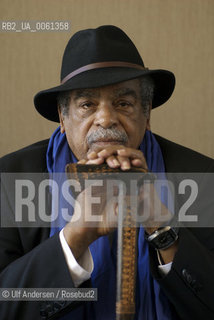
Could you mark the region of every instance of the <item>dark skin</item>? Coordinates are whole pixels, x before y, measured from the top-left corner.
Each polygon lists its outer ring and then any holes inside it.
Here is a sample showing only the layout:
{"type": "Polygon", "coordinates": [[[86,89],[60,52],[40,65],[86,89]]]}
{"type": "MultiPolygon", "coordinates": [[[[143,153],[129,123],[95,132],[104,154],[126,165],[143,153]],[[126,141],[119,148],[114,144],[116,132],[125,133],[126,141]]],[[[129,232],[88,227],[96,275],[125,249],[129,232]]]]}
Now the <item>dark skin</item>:
{"type": "MultiPolygon", "coordinates": [[[[109,86],[92,89],[78,90],[72,90],[69,111],[68,115],[64,115],[59,111],[60,124],[62,133],[66,133],[67,140],[70,147],[81,164],[98,164],[107,163],[110,168],[120,168],[125,171],[132,166],[140,167],[148,171],[148,167],[144,155],[138,148],[143,138],[146,129],[150,129],[150,114],[145,117],[141,103],[139,80],[135,79],[109,86]],[[116,130],[118,134],[102,137],[102,135],[92,141],[88,138],[92,134],[101,129],[105,129],[116,130]]],[[[103,221],[98,223],[95,227],[91,228],[87,227],[82,217],[88,214],[84,204],[85,194],[84,190],[78,198],[83,214],[80,219],[74,219],[79,215],[77,206],[74,209],[74,214],[72,220],[64,227],[64,236],[72,251],[77,261],[92,242],[101,236],[112,232],[114,224],[110,225],[105,218],[113,209],[115,216],[117,213],[117,207],[109,208],[109,204],[103,202],[100,206],[100,212],[104,217],[103,221]]],[[[172,261],[177,249],[177,243],[169,248],[160,252],[164,263],[172,261]]],[[[147,232],[151,233],[159,227],[145,227],[147,232]]],[[[146,197],[145,193],[141,192],[141,202],[146,197]]],[[[153,196],[159,200],[155,190],[153,190],[153,196]]],[[[163,211],[169,215],[167,208],[163,207],[163,211]]]]}

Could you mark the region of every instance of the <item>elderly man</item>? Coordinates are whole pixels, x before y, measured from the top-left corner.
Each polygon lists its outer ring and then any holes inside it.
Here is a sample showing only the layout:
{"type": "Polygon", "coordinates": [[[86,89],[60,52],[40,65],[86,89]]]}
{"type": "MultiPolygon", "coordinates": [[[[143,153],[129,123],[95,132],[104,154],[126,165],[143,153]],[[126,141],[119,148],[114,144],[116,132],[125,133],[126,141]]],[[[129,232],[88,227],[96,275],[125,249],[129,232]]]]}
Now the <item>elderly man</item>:
{"type": "MultiPolygon", "coordinates": [[[[134,44],[122,30],[113,26],[102,26],[96,29],[83,30],[75,34],[69,41],[64,53],[61,74],[61,84],[54,88],[39,92],[34,99],[36,108],[41,115],[50,120],[60,122],[60,126],[49,140],[42,141],[1,158],[1,172],[47,172],[51,173],[64,172],[66,164],[78,162],[82,164],[106,164],[111,168],[118,168],[125,171],[135,167],[154,172],[213,172],[214,168],[213,160],[151,133],[150,126],[150,115],[151,109],[159,106],[168,100],[174,90],[175,78],[171,72],[164,70],[150,70],[146,68],[134,44]]],[[[0,281],[1,287],[28,288],[93,287],[98,288],[98,300],[94,302],[26,302],[2,302],[0,310],[1,319],[94,319],[109,320],[115,319],[115,306],[116,230],[110,238],[111,229],[102,222],[92,228],[88,228],[83,219],[75,219],[78,210],[75,204],[72,221],[58,228],[51,226],[47,228],[2,228],[0,236],[1,274],[0,281]]],[[[160,226],[140,227],[138,235],[138,248],[136,306],[135,319],[160,320],[176,319],[185,320],[206,318],[212,320],[214,315],[213,300],[214,276],[213,272],[214,254],[214,237],[211,228],[195,229],[182,228],[178,231],[170,227],[164,230],[165,239],[159,240],[160,226]]],[[[83,206],[82,192],[77,200],[86,215],[88,209],[83,206]]],[[[99,209],[103,214],[108,214],[105,206],[99,209]]]]}

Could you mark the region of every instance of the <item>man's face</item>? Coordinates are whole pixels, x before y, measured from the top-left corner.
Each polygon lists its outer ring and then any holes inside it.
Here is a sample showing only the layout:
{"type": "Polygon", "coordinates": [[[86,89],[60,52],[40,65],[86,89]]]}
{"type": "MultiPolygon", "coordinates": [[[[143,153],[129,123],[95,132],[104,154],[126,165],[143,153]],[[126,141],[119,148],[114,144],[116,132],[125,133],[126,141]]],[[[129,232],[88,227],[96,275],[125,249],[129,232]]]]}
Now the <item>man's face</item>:
{"type": "Polygon", "coordinates": [[[149,129],[149,117],[145,116],[141,102],[139,80],[135,79],[112,85],[98,88],[73,90],[71,94],[71,98],[68,115],[64,115],[59,111],[61,129],[61,133],[65,132],[67,139],[69,145],[78,160],[85,159],[88,152],[99,149],[103,149],[108,146],[114,144],[118,144],[137,149],[142,141],[146,128],[149,129]]]}

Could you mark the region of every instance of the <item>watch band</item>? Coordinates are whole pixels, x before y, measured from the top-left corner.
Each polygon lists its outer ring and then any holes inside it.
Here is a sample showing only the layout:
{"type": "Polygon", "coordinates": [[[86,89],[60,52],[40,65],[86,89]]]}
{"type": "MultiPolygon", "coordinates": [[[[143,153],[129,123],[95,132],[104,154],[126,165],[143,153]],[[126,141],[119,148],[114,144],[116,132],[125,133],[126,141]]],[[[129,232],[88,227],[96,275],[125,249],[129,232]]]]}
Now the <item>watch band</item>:
{"type": "Polygon", "coordinates": [[[178,238],[178,228],[173,228],[169,226],[165,226],[160,228],[159,228],[151,234],[150,235],[146,233],[145,236],[146,239],[150,245],[154,248],[158,250],[164,250],[168,248],[176,242],[178,238]]]}

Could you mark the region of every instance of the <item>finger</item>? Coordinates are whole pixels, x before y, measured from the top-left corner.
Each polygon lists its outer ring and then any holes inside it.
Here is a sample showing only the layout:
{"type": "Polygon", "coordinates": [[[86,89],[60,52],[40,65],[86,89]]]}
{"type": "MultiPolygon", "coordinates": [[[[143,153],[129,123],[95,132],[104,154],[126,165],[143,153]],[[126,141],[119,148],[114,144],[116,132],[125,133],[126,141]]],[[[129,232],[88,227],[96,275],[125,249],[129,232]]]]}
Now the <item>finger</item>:
{"type": "Polygon", "coordinates": [[[133,159],[136,158],[142,159],[144,158],[143,153],[139,150],[131,148],[123,148],[125,147],[118,149],[117,152],[118,155],[128,157],[133,159]]]}
{"type": "Polygon", "coordinates": [[[88,152],[87,157],[90,161],[91,160],[98,158],[97,152],[93,151],[89,153],[88,152]]]}
{"type": "Polygon", "coordinates": [[[86,159],[82,159],[78,161],[77,164],[86,164],[87,160],[86,159]]]}
{"type": "Polygon", "coordinates": [[[109,157],[105,160],[109,167],[113,168],[117,168],[120,167],[120,163],[115,156],[111,156],[109,157]]]}
{"type": "Polygon", "coordinates": [[[90,164],[94,164],[98,165],[104,163],[104,159],[102,158],[95,158],[97,159],[86,160],[88,161],[84,164],[88,164],[86,165],[90,164]]]}
{"type": "Polygon", "coordinates": [[[148,170],[148,167],[145,158],[143,154],[140,150],[136,150],[131,148],[124,148],[117,151],[118,155],[132,159],[131,162],[131,163],[133,166],[142,167],[148,170]]]}
{"type": "Polygon", "coordinates": [[[145,167],[146,166],[145,170],[147,170],[148,172],[147,163],[146,165],[142,159],[133,159],[132,161],[131,159],[131,164],[136,167],[145,167]]]}
{"type": "Polygon", "coordinates": [[[117,152],[120,148],[121,149],[125,147],[121,145],[112,145],[114,146],[110,146],[98,152],[97,155],[100,157],[106,158],[109,157],[114,154],[117,154],[117,152]]]}
{"type": "Polygon", "coordinates": [[[117,160],[119,161],[121,169],[125,171],[125,170],[129,170],[131,168],[131,164],[129,158],[127,157],[117,156],[117,160]]]}

